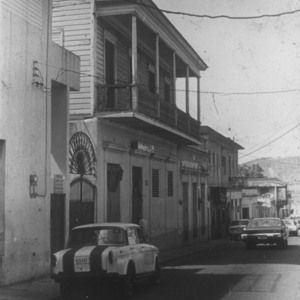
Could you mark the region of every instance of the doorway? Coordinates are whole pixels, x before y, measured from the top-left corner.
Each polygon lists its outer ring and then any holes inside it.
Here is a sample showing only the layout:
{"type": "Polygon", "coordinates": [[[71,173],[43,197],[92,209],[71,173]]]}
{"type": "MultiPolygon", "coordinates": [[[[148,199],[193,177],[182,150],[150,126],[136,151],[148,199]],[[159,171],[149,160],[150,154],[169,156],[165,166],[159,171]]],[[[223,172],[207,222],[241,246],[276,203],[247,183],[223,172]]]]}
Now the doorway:
{"type": "Polygon", "coordinates": [[[105,67],[106,85],[108,85],[107,92],[107,98],[106,107],[110,109],[114,109],[115,107],[115,96],[114,87],[111,86],[115,84],[115,45],[106,39],[105,42],[105,67]]]}
{"type": "Polygon", "coordinates": [[[143,202],[142,194],[143,196],[143,192],[142,181],[143,183],[142,174],[142,168],[140,167],[132,167],[132,222],[138,224],[140,217],[143,217],[143,205],[142,200],[143,202]]]}
{"type": "Polygon", "coordinates": [[[65,244],[64,238],[65,232],[65,194],[51,194],[50,203],[51,201],[50,222],[50,246],[51,254],[52,254],[64,248],[65,244]]]}
{"type": "Polygon", "coordinates": [[[107,221],[110,222],[120,222],[120,215],[121,217],[120,208],[120,182],[122,178],[123,171],[119,164],[114,164],[108,163],[107,166],[107,221]]]}
{"type": "Polygon", "coordinates": [[[70,224],[70,230],[76,226],[85,224],[94,223],[95,219],[95,188],[89,181],[82,177],[81,177],[71,182],[70,199],[70,214],[69,218],[70,224]]]}

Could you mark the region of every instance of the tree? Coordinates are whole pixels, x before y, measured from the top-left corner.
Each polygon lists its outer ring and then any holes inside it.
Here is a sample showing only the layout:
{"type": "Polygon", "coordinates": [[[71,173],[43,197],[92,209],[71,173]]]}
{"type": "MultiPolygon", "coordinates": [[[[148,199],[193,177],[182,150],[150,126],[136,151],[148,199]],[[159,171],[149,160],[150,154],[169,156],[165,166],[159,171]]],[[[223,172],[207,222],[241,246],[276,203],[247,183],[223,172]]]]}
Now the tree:
{"type": "Polygon", "coordinates": [[[244,164],[239,166],[239,173],[240,173],[242,177],[249,178],[262,178],[264,177],[263,172],[265,171],[258,165],[260,164],[253,164],[250,166],[246,164],[244,164]]]}

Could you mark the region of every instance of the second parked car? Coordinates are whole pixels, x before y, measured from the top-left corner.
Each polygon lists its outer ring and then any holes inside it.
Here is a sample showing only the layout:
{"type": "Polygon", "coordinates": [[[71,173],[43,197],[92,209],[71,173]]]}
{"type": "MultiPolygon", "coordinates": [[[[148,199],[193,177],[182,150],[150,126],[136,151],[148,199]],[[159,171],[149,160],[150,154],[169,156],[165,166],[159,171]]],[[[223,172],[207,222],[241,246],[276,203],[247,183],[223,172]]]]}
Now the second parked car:
{"type": "Polygon", "coordinates": [[[229,227],[229,231],[230,239],[232,240],[236,240],[241,239],[241,234],[244,228],[248,225],[249,221],[249,219],[237,219],[239,220],[235,220],[231,221],[231,223],[229,227]]]}

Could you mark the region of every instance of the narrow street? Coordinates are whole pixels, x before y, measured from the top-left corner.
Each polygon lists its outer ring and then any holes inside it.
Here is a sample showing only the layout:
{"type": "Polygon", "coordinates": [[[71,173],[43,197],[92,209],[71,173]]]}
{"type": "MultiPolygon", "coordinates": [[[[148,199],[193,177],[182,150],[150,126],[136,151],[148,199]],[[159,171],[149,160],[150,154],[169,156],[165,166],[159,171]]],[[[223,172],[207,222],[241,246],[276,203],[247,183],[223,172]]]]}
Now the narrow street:
{"type": "Polygon", "coordinates": [[[180,300],[184,299],[193,300],[199,299],[206,300],[233,300],[237,299],[242,300],[281,300],[285,299],[294,300],[299,299],[300,287],[300,258],[299,254],[300,244],[300,237],[289,237],[289,246],[285,251],[274,247],[259,246],[255,249],[251,250],[246,250],[243,242],[235,242],[209,253],[183,261],[177,261],[163,268],[161,283],[155,287],[150,287],[142,283],[137,284],[135,299],[145,300],[152,299],[176,299],[180,300]]]}

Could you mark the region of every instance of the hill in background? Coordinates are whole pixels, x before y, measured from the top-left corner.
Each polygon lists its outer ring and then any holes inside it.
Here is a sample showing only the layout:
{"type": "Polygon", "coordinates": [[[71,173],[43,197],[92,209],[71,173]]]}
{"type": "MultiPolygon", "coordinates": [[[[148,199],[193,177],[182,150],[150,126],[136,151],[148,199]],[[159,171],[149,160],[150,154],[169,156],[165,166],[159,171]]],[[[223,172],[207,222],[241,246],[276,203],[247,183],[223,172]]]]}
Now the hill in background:
{"type": "Polygon", "coordinates": [[[257,164],[263,169],[263,175],[266,177],[273,178],[275,177],[289,184],[300,184],[300,156],[294,156],[292,157],[266,158],[262,158],[250,161],[246,163],[242,164],[243,165],[251,166],[257,164]]]}

